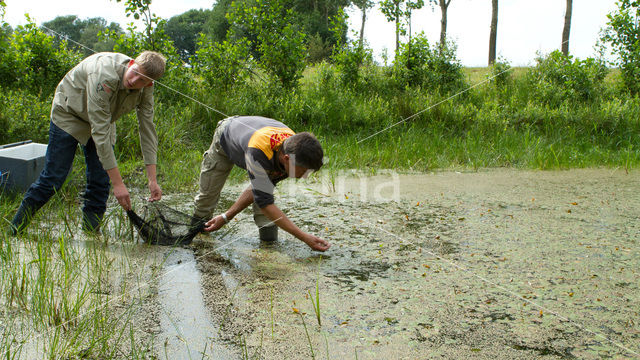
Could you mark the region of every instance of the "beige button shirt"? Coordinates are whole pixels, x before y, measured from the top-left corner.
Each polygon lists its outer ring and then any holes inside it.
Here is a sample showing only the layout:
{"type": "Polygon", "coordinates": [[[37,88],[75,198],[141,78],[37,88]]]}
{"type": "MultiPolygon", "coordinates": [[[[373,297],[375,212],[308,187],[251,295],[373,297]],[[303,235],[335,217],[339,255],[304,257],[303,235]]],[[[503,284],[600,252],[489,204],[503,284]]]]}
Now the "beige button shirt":
{"type": "Polygon", "coordinates": [[[57,87],[52,106],[51,116],[52,122],[86,146],[90,137],[95,143],[99,158],[105,170],[114,169],[117,165],[113,149],[116,139],[115,121],[135,108],[139,126],[141,148],[145,164],[157,164],[157,135],[153,121],[154,110],[153,93],[153,86],[137,90],[129,90],[124,87],[123,77],[128,64],[131,59],[123,54],[113,53],[98,53],[86,58],[66,74],[57,87]]]}

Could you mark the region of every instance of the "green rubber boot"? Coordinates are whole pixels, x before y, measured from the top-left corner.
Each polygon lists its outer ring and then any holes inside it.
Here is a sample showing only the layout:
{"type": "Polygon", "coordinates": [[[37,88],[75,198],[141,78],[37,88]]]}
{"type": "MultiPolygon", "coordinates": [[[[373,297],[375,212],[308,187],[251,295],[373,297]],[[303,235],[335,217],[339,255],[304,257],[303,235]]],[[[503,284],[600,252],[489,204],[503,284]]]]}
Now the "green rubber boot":
{"type": "Polygon", "coordinates": [[[259,237],[261,241],[270,242],[272,242],[277,241],[278,237],[278,227],[276,226],[267,226],[259,228],[259,237]]]}

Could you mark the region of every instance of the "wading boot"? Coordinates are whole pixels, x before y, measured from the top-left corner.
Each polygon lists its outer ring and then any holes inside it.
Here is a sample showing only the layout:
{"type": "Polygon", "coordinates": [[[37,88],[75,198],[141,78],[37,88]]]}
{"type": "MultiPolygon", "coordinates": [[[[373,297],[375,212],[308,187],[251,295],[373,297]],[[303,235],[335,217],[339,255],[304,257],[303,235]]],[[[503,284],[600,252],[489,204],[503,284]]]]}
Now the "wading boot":
{"type": "Polygon", "coordinates": [[[87,211],[83,211],[82,224],[82,230],[87,233],[93,235],[100,235],[100,227],[102,220],[103,214],[99,214],[87,211]]]}
{"type": "Polygon", "coordinates": [[[259,237],[261,241],[270,242],[272,242],[277,241],[278,237],[278,227],[276,226],[267,226],[259,228],[259,237]]]}
{"type": "Polygon", "coordinates": [[[22,202],[17,212],[12,220],[8,231],[9,235],[14,236],[21,234],[24,230],[29,224],[36,210],[22,202]]]}

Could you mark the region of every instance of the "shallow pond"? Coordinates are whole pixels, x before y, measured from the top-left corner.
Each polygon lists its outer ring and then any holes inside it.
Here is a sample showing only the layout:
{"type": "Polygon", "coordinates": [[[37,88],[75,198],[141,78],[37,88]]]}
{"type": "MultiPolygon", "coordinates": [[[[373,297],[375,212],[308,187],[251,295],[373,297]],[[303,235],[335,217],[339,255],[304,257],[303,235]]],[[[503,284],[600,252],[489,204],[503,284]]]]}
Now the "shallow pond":
{"type": "MultiPolygon", "coordinates": [[[[419,174],[382,173],[374,176],[347,173],[301,181],[285,181],[277,188],[276,202],[300,228],[329,240],[333,246],[325,253],[314,252],[298,240],[282,232],[276,243],[260,243],[250,211],[243,212],[218,233],[198,235],[192,244],[183,248],[149,246],[125,240],[109,247],[127,249],[125,258],[118,260],[118,250],[108,253],[124,271],[111,271],[110,296],[138,292],[142,300],[131,316],[135,337],[153,343],[151,351],[160,359],[237,359],[246,358],[279,359],[339,358],[354,359],[478,358],[509,359],[547,358],[626,359],[640,356],[640,250],[640,178],[637,172],[594,169],[549,172],[505,170],[419,174]],[[124,289],[119,273],[130,277],[138,269],[136,281],[124,289]]],[[[165,196],[168,205],[189,212],[192,205],[192,194],[165,196]]],[[[229,205],[246,184],[226,187],[223,192],[224,204],[229,205]]]]}
{"type": "MultiPolygon", "coordinates": [[[[473,358],[628,358],[640,355],[640,285],[638,240],[640,236],[640,181],[637,173],[607,170],[578,170],[553,172],[496,170],[467,173],[353,175],[305,182],[290,181],[280,187],[277,203],[297,225],[330,241],[333,246],[324,254],[313,252],[300,241],[284,233],[276,244],[260,243],[249,213],[238,216],[227,234],[200,235],[192,246],[202,275],[204,301],[216,323],[220,324],[219,340],[266,359],[299,358],[473,358]],[[320,323],[313,306],[319,293],[320,323]]],[[[239,194],[242,187],[225,189],[227,200],[239,194]]]]}

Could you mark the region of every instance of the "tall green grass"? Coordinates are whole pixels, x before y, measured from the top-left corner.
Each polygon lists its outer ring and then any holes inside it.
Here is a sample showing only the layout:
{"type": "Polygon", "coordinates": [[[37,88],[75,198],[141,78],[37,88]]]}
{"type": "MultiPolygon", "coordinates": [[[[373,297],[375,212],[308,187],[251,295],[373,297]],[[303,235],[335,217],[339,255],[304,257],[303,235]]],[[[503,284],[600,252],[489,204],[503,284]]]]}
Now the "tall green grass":
{"type": "MultiPolygon", "coordinates": [[[[125,243],[108,244],[110,240],[105,237],[79,239],[74,237],[64,224],[69,221],[73,229],[79,227],[80,215],[78,209],[69,213],[66,204],[75,202],[66,198],[63,192],[45,207],[46,216],[36,216],[24,235],[19,238],[8,236],[4,230],[0,234],[0,301],[3,310],[0,314],[0,321],[3,325],[0,334],[0,353],[3,358],[13,359],[24,358],[148,358],[153,345],[149,339],[136,334],[135,341],[131,340],[134,315],[149,292],[148,286],[142,288],[138,279],[154,275],[138,272],[147,266],[136,264],[139,259],[132,259],[130,252],[133,247],[125,243]]],[[[114,214],[110,220],[116,237],[127,221],[123,214],[114,214]]],[[[13,201],[0,201],[0,214],[6,221],[14,211],[13,201]]],[[[141,260],[152,263],[151,258],[141,260]]]]}
{"type": "MultiPolygon", "coordinates": [[[[287,92],[259,81],[231,89],[225,96],[212,95],[201,89],[194,89],[193,96],[227,114],[260,115],[280,119],[297,131],[307,130],[315,133],[322,142],[329,160],[328,169],[352,168],[409,170],[416,171],[456,168],[514,167],[532,169],[558,169],[592,167],[637,167],[640,159],[640,137],[635,136],[640,130],[640,101],[620,93],[615,81],[605,81],[605,90],[594,100],[581,102],[572,100],[548,103],[533,96],[536,89],[527,77],[526,68],[511,69],[509,81],[501,86],[488,82],[463,93],[413,88],[397,88],[382,69],[368,69],[361,85],[351,87],[342,85],[332,66],[323,63],[313,71],[308,71],[298,90],[287,92]]],[[[163,179],[171,189],[192,189],[197,180],[201,153],[207,149],[216,123],[222,116],[199,105],[176,107],[163,103],[157,110],[158,129],[160,136],[160,166],[163,179]]],[[[488,69],[485,74],[468,77],[467,87],[489,75],[488,69]]],[[[117,145],[138,151],[137,143],[117,145]]],[[[232,178],[243,179],[242,172],[236,172],[232,178]]],[[[136,165],[139,173],[142,168],[138,159],[136,165]]]]}
{"type": "MultiPolygon", "coordinates": [[[[362,168],[366,170],[388,169],[418,171],[455,168],[512,167],[535,169],[558,169],[592,167],[637,167],[640,159],[640,123],[640,100],[622,91],[616,72],[611,70],[592,97],[583,101],[555,95],[562,92],[562,86],[536,80],[530,68],[509,68],[500,82],[486,81],[493,71],[489,68],[468,68],[463,70],[465,82],[462,88],[450,89],[407,87],[396,82],[390,69],[374,66],[363,67],[357,84],[344,84],[333,65],[323,63],[307,70],[297,89],[288,91],[258,79],[225,90],[205,88],[201,80],[188,74],[181,78],[194,86],[179,85],[180,91],[200,102],[196,103],[176,92],[157,101],[155,120],[159,138],[158,164],[160,185],[167,192],[196,190],[202,153],[208,148],[217,122],[225,117],[217,112],[232,115],[261,115],[281,120],[297,131],[310,130],[320,138],[328,158],[327,169],[362,168]]],[[[143,188],[146,184],[135,115],[130,114],[119,121],[116,149],[120,168],[130,186],[143,188]]],[[[4,119],[17,119],[17,124],[4,133],[6,141],[21,140],[15,134],[29,134],[21,124],[23,118],[34,131],[34,138],[39,140],[48,120],[38,116],[49,105],[25,94],[29,101],[19,101],[20,92],[14,91],[1,94],[4,119]]],[[[237,170],[232,173],[231,180],[244,180],[244,172],[237,170]]],[[[82,166],[81,155],[78,164],[82,166]]]]}

